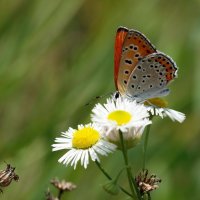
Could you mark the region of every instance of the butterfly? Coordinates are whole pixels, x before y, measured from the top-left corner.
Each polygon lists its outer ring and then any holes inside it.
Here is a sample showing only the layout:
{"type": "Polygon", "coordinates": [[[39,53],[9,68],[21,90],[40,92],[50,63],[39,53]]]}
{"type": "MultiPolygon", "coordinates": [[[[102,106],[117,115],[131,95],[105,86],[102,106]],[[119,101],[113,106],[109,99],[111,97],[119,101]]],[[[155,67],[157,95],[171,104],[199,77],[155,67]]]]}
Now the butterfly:
{"type": "Polygon", "coordinates": [[[124,27],[119,27],[117,31],[115,41],[114,64],[114,78],[115,84],[117,91],[116,96],[119,96],[119,94],[128,98],[134,99],[139,102],[148,99],[158,97],[165,96],[169,94],[168,84],[177,76],[177,67],[174,61],[168,56],[163,53],[156,50],[156,49],[147,38],[147,37],[138,31],[132,29],[128,29],[124,27]]]}

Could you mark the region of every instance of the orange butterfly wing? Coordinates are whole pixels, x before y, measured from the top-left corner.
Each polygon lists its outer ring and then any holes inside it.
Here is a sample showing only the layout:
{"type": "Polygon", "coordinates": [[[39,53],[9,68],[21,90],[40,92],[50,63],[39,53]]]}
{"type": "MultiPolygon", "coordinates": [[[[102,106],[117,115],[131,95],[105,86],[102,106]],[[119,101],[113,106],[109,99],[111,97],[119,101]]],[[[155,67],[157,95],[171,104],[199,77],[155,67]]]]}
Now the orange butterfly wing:
{"type": "Polygon", "coordinates": [[[143,58],[148,55],[156,52],[156,50],[154,47],[146,37],[141,33],[137,31],[131,29],[129,30],[125,28],[120,27],[117,31],[115,46],[115,69],[114,76],[116,88],[121,94],[125,93],[129,77],[139,60],[143,58]]]}
{"type": "Polygon", "coordinates": [[[117,83],[119,68],[121,57],[123,44],[125,39],[128,32],[128,29],[121,27],[119,27],[117,31],[115,40],[114,57],[114,78],[116,89],[118,89],[117,83]]]}

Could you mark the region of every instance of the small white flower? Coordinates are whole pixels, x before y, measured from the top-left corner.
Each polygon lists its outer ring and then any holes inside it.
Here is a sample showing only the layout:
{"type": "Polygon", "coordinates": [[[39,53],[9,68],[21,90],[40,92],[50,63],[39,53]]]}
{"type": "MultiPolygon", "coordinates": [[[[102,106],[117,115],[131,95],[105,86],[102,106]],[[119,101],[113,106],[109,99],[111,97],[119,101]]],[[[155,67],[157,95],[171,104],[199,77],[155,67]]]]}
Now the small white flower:
{"type": "Polygon", "coordinates": [[[161,117],[162,118],[167,117],[167,116],[173,121],[177,121],[181,123],[185,120],[186,117],[185,114],[175,110],[167,108],[167,104],[163,99],[157,98],[153,98],[155,99],[149,99],[147,102],[147,109],[151,114],[152,115],[156,115],[161,117]]]}
{"type": "Polygon", "coordinates": [[[127,148],[129,148],[134,147],[136,143],[137,144],[141,137],[145,127],[152,122],[148,119],[149,115],[149,114],[145,106],[141,104],[137,104],[136,101],[129,101],[128,99],[121,97],[120,97],[116,99],[108,99],[106,104],[102,105],[98,104],[93,108],[91,117],[93,122],[104,128],[105,132],[104,134],[107,140],[115,144],[120,148],[121,148],[120,142],[119,131],[120,130],[123,134],[123,138],[126,143],[127,148]]]}
{"type": "Polygon", "coordinates": [[[110,130],[116,129],[121,131],[124,132],[128,129],[132,127],[137,127],[149,124],[152,122],[148,119],[149,115],[149,114],[145,106],[141,104],[137,104],[136,101],[129,101],[128,99],[121,97],[120,97],[115,100],[113,99],[108,99],[106,104],[102,105],[98,104],[93,108],[91,117],[93,122],[98,124],[101,126],[110,130]]]}
{"type": "Polygon", "coordinates": [[[100,155],[107,156],[107,154],[113,152],[116,148],[117,147],[113,144],[108,142],[103,139],[103,133],[101,128],[94,124],[90,124],[86,125],[79,125],[77,130],[75,129],[69,128],[67,132],[62,132],[62,137],[58,138],[55,139],[55,144],[52,145],[53,149],[53,151],[61,150],[65,149],[68,150],[58,161],[61,163],[68,165],[74,166],[74,170],[76,168],[78,161],[80,161],[82,166],[84,166],[85,169],[89,163],[89,159],[90,157],[92,161],[100,161],[99,158],[98,154],[100,155]]]}

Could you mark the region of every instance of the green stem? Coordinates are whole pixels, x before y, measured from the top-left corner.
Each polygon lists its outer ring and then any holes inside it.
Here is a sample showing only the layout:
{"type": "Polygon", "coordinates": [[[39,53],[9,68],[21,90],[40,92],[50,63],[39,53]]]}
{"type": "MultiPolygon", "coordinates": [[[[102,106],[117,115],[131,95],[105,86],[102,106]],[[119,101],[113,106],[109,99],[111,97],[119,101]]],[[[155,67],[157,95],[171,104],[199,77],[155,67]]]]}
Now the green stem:
{"type": "MultiPolygon", "coordinates": [[[[111,176],[104,170],[98,161],[95,161],[96,164],[103,174],[110,180],[112,180],[111,176]]],[[[129,196],[132,197],[132,195],[122,187],[120,186],[119,185],[120,190],[129,196]]]]}
{"type": "Polygon", "coordinates": [[[63,190],[59,190],[58,197],[59,200],[61,200],[61,197],[63,193],[63,190]]]}
{"type": "Polygon", "coordinates": [[[105,171],[97,160],[95,160],[95,162],[103,174],[110,180],[112,180],[111,176],[105,171]]]}
{"type": "MultiPolygon", "coordinates": [[[[148,142],[149,136],[151,125],[149,125],[148,124],[147,129],[145,133],[144,143],[143,148],[143,170],[145,170],[146,166],[146,154],[148,142]]],[[[152,117],[151,115],[150,120],[152,120],[153,116],[152,117]]]]}
{"type": "Polygon", "coordinates": [[[121,143],[121,146],[123,154],[124,160],[126,167],[127,175],[129,183],[130,188],[132,193],[132,198],[138,200],[138,196],[136,194],[132,183],[132,179],[131,168],[129,165],[128,159],[127,148],[125,146],[123,138],[123,133],[119,130],[120,139],[121,143]]]}
{"type": "Polygon", "coordinates": [[[148,195],[148,200],[151,200],[151,197],[149,192],[148,195]]]}
{"type": "Polygon", "coordinates": [[[143,193],[143,197],[142,200],[151,200],[151,198],[150,193],[145,193],[144,195],[143,193]]]}
{"type": "Polygon", "coordinates": [[[138,199],[141,200],[142,200],[142,198],[139,190],[137,185],[133,176],[130,178],[132,178],[132,182],[134,185],[137,195],[138,199]]]}

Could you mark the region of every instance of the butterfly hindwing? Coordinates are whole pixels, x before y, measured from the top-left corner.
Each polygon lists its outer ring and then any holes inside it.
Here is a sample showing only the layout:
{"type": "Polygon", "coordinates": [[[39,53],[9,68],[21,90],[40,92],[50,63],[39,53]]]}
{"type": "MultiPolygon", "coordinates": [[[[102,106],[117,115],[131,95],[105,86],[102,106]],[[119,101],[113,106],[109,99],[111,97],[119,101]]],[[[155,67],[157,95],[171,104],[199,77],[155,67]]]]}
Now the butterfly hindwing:
{"type": "Polygon", "coordinates": [[[147,56],[146,56],[138,62],[135,68],[132,72],[128,80],[126,95],[133,98],[145,98],[143,99],[151,98],[159,96],[162,96],[168,93],[169,91],[166,87],[170,81],[174,79],[176,76],[177,69],[176,65],[172,59],[166,55],[162,53],[154,53],[147,56]]]}

